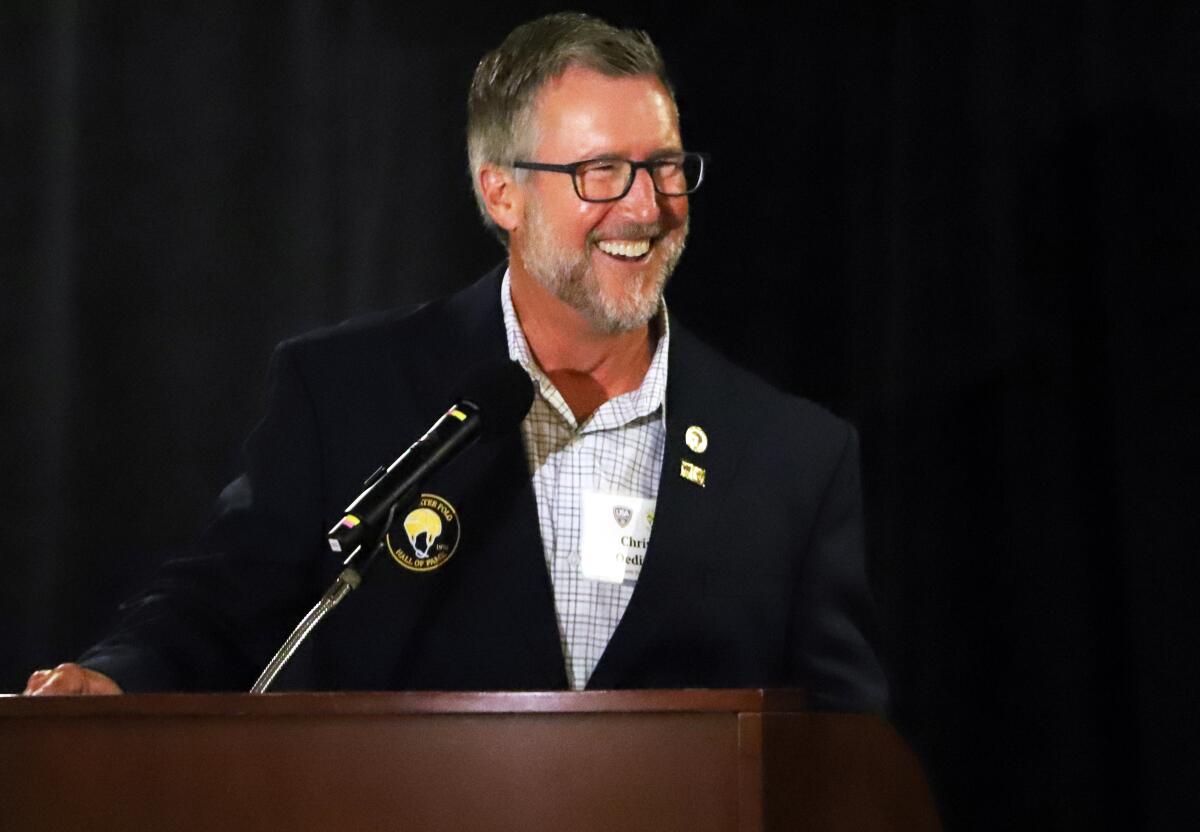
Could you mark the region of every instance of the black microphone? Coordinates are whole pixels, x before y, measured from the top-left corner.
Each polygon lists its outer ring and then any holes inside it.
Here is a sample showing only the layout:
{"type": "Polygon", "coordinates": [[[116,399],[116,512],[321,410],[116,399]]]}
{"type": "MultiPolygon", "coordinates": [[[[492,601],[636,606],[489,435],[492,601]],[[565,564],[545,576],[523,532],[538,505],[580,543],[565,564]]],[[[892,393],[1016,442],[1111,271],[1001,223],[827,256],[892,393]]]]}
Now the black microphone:
{"type": "Polygon", "coordinates": [[[345,515],[327,534],[329,546],[336,553],[347,553],[352,559],[361,545],[373,546],[386,530],[387,521],[401,501],[411,501],[424,480],[481,436],[492,437],[516,427],[527,413],[533,401],[533,385],[525,370],[518,363],[507,360],[495,360],[478,365],[466,374],[458,386],[459,394],[449,409],[431,428],[388,467],[379,469],[366,480],[366,488],[345,510],[345,515]]]}

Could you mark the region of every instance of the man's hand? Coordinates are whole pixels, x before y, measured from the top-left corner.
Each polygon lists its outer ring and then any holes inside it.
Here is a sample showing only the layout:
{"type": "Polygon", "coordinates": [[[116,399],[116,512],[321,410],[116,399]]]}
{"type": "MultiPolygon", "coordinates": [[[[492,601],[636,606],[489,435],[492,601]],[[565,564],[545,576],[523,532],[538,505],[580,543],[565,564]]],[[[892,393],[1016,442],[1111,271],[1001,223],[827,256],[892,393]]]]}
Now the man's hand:
{"type": "Polygon", "coordinates": [[[122,689],[108,676],[82,667],[73,663],[63,663],[51,670],[38,670],[31,675],[24,691],[24,695],[43,696],[68,695],[113,695],[123,693],[122,689]]]}

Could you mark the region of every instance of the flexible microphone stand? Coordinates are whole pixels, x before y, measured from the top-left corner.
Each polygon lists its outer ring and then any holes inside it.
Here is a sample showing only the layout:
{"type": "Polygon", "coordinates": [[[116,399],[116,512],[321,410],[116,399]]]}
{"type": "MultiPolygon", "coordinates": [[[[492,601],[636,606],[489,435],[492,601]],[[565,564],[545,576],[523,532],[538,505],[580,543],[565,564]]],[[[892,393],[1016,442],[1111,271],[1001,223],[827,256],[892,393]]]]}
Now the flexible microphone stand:
{"type": "Polygon", "coordinates": [[[394,518],[397,506],[404,500],[397,500],[391,507],[378,538],[359,563],[355,561],[365,549],[361,543],[344,562],[344,568],[318,602],[301,620],[269,662],[251,688],[249,693],[264,693],[308,636],[328,613],[333,609],[354,589],[358,588],[366,571],[379,553],[385,546],[385,538],[394,518]]]}

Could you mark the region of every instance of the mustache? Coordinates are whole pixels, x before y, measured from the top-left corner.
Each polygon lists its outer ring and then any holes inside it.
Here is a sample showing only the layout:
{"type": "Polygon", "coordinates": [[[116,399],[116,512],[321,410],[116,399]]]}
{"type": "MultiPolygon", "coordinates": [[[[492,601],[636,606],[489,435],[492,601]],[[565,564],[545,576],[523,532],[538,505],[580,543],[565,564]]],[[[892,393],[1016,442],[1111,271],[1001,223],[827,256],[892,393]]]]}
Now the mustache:
{"type": "Polygon", "coordinates": [[[656,239],[664,234],[664,229],[661,223],[642,224],[638,223],[627,223],[608,230],[602,235],[594,231],[589,234],[589,242],[593,243],[606,239],[632,240],[646,238],[656,239]]]}

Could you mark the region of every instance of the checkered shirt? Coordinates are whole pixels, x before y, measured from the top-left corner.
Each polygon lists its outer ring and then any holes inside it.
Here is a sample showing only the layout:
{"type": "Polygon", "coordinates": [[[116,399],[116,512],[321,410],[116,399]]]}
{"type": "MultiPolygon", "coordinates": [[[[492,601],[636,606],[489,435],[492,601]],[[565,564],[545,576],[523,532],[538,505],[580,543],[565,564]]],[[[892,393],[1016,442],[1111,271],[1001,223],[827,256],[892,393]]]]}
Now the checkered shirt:
{"type": "Polygon", "coordinates": [[[620,584],[589,580],[580,574],[581,528],[581,494],[586,490],[625,494],[656,500],[665,448],[665,402],[669,332],[665,303],[652,323],[661,333],[648,371],[639,388],[604,402],[581,427],[559,392],[533,358],[512,304],[510,275],[506,272],[500,289],[510,358],[523,366],[533,380],[536,393],[531,408],[521,427],[536,500],[545,558],[554,593],[555,606],[569,683],[574,690],[584,689],[624,612],[634,589],[633,579],[620,584]]]}

